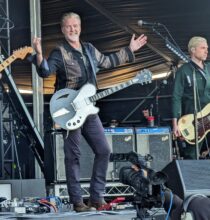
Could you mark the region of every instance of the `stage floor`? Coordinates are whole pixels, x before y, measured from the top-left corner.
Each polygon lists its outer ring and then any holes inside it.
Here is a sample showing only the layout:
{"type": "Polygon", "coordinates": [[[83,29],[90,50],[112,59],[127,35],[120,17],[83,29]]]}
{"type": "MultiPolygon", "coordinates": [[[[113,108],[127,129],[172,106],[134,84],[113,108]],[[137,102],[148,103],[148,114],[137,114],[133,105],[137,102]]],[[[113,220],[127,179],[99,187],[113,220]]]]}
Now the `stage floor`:
{"type": "MultiPolygon", "coordinates": [[[[87,212],[83,213],[69,212],[57,213],[37,214],[17,214],[8,212],[6,213],[1,212],[0,215],[0,220],[7,219],[13,220],[16,219],[38,219],[63,220],[71,219],[72,220],[130,220],[136,217],[136,212],[133,208],[133,210],[113,211],[107,211],[87,212]]],[[[165,220],[166,215],[163,209],[155,209],[150,211],[150,218],[146,218],[144,219],[149,219],[153,217],[154,220],[165,220]]]]}

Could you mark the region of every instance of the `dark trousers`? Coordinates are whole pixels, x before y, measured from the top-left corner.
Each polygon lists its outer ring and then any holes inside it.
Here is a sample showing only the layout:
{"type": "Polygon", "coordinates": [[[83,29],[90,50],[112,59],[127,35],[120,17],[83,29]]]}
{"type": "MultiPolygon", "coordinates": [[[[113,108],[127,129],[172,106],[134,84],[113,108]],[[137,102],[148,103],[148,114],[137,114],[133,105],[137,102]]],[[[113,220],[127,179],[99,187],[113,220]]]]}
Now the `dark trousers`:
{"type": "Polygon", "coordinates": [[[64,143],[65,165],[68,191],[70,198],[70,202],[74,204],[82,202],[81,190],[80,185],[80,154],[81,156],[80,148],[80,144],[81,136],[82,134],[92,149],[95,155],[91,179],[90,184],[90,200],[94,202],[98,202],[103,199],[103,195],[105,190],[106,179],[106,175],[110,154],[111,151],[104,133],[103,127],[98,115],[90,115],[86,120],[82,128],[72,131],[70,131],[68,135],[64,132],[64,143]]]}
{"type": "MultiPolygon", "coordinates": [[[[183,141],[179,141],[180,156],[184,158],[185,159],[197,159],[196,150],[196,146],[194,145],[188,144],[187,142],[183,141]]],[[[208,133],[207,136],[198,144],[199,152],[200,154],[198,156],[202,155],[202,152],[205,151],[209,150],[210,136],[208,133]]],[[[208,156],[209,158],[209,155],[208,156]]]]}

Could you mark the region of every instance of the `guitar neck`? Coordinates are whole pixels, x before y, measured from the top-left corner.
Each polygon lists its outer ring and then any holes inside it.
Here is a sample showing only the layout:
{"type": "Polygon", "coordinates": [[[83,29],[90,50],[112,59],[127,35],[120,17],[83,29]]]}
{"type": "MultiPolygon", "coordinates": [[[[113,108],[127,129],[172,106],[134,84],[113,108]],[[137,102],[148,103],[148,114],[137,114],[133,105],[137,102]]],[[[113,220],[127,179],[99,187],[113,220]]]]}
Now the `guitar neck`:
{"type": "Polygon", "coordinates": [[[12,55],[0,64],[0,72],[6,68],[8,66],[16,59],[15,55],[12,55]]]}
{"type": "Polygon", "coordinates": [[[125,83],[123,83],[114,87],[108,89],[98,93],[90,97],[89,96],[89,100],[92,102],[95,102],[96,101],[112,94],[125,88],[129,87],[129,86],[134,84],[136,83],[135,80],[131,79],[133,80],[130,80],[125,83]]]}

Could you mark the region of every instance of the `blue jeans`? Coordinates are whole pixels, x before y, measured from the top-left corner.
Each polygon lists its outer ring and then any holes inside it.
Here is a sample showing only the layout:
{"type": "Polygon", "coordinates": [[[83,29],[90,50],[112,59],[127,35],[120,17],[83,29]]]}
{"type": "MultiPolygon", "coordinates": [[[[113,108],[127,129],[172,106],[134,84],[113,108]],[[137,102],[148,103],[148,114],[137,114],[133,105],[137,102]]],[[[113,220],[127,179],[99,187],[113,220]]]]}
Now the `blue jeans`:
{"type": "Polygon", "coordinates": [[[99,202],[103,197],[104,191],[105,193],[106,176],[109,160],[111,150],[109,146],[106,138],[104,133],[104,129],[98,115],[89,115],[82,127],[76,130],[70,131],[66,138],[66,133],[67,132],[63,133],[64,137],[64,143],[65,165],[68,192],[70,197],[70,202],[74,204],[79,203],[83,201],[82,199],[80,183],[80,154],[81,156],[80,148],[80,144],[81,136],[82,134],[92,149],[95,155],[93,167],[89,193],[90,193],[90,200],[94,202],[99,202]]]}

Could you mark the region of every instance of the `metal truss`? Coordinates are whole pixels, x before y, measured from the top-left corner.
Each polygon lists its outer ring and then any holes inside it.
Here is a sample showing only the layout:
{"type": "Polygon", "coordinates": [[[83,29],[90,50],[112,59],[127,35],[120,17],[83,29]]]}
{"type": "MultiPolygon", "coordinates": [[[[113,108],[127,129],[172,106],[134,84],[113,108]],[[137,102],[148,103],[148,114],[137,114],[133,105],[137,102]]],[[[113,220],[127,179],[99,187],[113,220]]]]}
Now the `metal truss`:
{"type": "MultiPolygon", "coordinates": [[[[106,185],[105,192],[104,196],[107,197],[126,196],[132,196],[135,191],[131,186],[125,185],[121,183],[117,182],[108,182],[106,185]]],[[[67,187],[67,185],[65,184],[55,184],[54,187],[54,194],[62,199],[70,198],[69,197],[67,187]]],[[[81,188],[82,196],[83,198],[87,198],[90,196],[89,192],[89,188],[90,184],[88,183],[81,183],[81,188]]]]}
{"type": "Polygon", "coordinates": [[[17,150],[16,139],[18,139],[21,130],[18,124],[18,117],[17,112],[13,106],[10,98],[9,93],[7,93],[3,85],[4,84],[0,84],[1,90],[2,88],[1,94],[2,98],[1,103],[1,118],[2,136],[1,143],[2,147],[1,151],[2,155],[1,160],[1,176],[0,176],[2,179],[15,178],[15,170],[17,170],[18,168],[19,174],[19,178],[22,178],[19,161],[17,150]]]}

